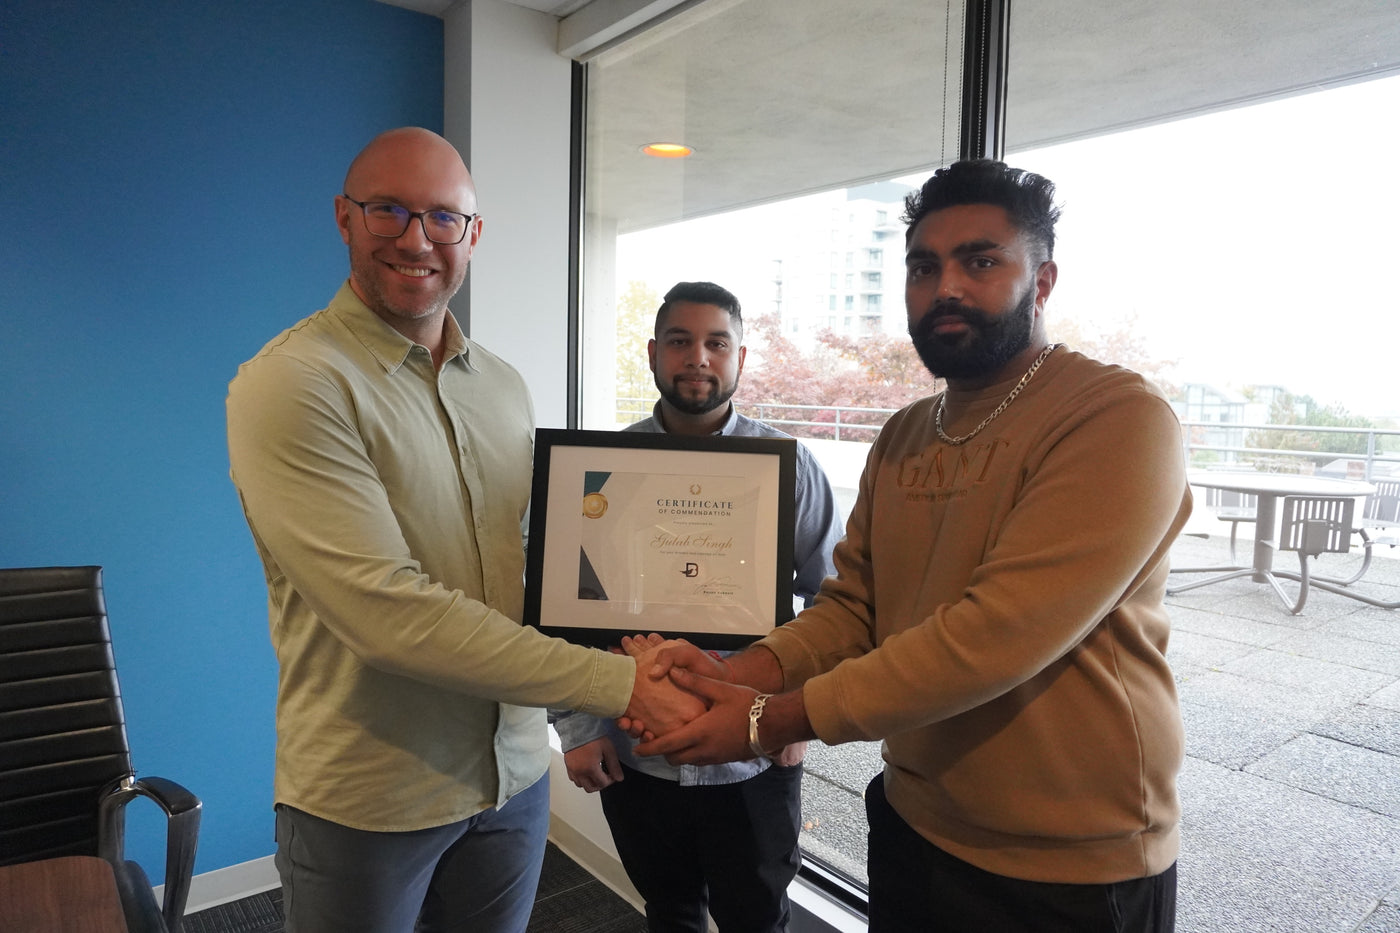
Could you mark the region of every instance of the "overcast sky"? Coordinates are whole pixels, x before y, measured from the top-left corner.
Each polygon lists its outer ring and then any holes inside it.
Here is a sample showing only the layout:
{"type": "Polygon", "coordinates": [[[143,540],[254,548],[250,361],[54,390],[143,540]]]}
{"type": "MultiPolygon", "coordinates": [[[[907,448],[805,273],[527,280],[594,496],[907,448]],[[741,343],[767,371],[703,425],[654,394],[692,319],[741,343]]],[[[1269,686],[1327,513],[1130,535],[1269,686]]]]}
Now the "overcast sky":
{"type": "MultiPolygon", "coordinates": [[[[1122,317],[1133,313],[1152,353],[1178,362],[1174,379],[1234,388],[1253,383],[1279,384],[1296,393],[1370,417],[1400,416],[1400,120],[1400,77],[1392,77],[1042,150],[1009,154],[1006,161],[1052,178],[1063,208],[1055,253],[1061,273],[1048,312],[1077,318],[1092,330],[1112,330],[1122,317]]],[[[661,291],[679,279],[713,279],[740,294],[763,294],[775,237],[790,235],[790,209],[780,203],[630,235],[618,241],[618,287],[636,277],[661,291]]]]}
{"type": "Polygon", "coordinates": [[[1010,163],[1044,174],[1056,182],[1064,211],[1058,230],[1060,277],[1050,311],[1110,323],[1114,316],[1134,311],[1150,347],[1162,358],[1179,360],[1178,379],[1230,386],[1269,382],[1367,416],[1400,415],[1400,129],[1400,76],[1008,157],[1010,163]]]}

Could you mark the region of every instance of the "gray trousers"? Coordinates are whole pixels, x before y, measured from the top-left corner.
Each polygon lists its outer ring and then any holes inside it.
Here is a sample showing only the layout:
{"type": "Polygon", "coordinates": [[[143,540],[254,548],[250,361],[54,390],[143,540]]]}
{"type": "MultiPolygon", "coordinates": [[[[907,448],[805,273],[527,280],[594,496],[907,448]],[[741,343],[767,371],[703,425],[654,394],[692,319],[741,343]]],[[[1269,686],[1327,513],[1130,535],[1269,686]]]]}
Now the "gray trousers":
{"type": "Polygon", "coordinates": [[[549,818],[548,774],[500,808],[492,808],[457,823],[409,832],[375,832],[353,829],[283,805],[277,806],[275,862],[282,880],[286,933],[523,933],[532,910],[546,843],[549,818]]]}

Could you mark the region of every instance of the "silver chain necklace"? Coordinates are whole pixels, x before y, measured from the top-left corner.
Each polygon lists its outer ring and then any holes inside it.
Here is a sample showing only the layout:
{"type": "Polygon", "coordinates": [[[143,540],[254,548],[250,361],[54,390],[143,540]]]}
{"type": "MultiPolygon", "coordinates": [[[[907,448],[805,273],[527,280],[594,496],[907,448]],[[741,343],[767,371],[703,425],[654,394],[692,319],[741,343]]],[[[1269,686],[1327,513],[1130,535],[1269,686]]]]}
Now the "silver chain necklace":
{"type": "Polygon", "coordinates": [[[944,443],[953,446],[960,446],[976,436],[1007,408],[1029,382],[1036,372],[1049,356],[1061,344],[1048,344],[1002,402],[972,431],[959,437],[952,437],[945,433],[944,423],[947,389],[940,398],[935,417],[935,429],[938,436],[944,443]]]}

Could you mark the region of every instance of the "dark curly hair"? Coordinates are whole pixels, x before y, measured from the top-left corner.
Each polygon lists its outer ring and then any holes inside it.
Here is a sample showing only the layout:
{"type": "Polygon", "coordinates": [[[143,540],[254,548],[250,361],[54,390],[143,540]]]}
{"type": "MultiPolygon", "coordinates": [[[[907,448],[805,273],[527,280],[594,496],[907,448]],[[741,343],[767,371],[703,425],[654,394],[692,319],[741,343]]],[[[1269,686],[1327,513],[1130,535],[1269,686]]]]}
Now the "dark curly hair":
{"type": "Polygon", "coordinates": [[[727,312],[737,334],[742,334],[742,314],[739,301],[731,292],[712,282],[679,282],[667,292],[657,313],[655,325],[655,334],[659,339],[664,321],[674,303],[687,302],[714,305],[727,312]]]}
{"type": "Polygon", "coordinates": [[[1045,177],[989,159],[959,161],[936,171],[917,192],[910,193],[905,200],[905,211],[901,219],[908,224],[906,245],[916,225],[929,213],[953,206],[971,204],[991,204],[1005,209],[1012,223],[1045,250],[1044,260],[1053,258],[1055,227],[1061,209],[1053,204],[1055,185],[1045,177]]]}

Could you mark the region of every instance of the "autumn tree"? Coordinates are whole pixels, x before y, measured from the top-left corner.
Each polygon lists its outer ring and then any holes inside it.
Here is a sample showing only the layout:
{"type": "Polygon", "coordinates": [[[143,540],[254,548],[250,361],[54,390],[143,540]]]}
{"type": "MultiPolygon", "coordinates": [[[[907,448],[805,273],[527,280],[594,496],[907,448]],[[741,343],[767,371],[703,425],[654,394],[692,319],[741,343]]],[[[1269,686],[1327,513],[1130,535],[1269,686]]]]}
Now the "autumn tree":
{"type": "Polygon", "coordinates": [[[1115,329],[1106,332],[1093,329],[1077,319],[1065,317],[1053,317],[1047,327],[1050,342],[1058,342],[1099,361],[1121,365],[1142,375],[1154,383],[1170,398],[1180,395],[1180,388],[1169,379],[1177,360],[1164,360],[1151,353],[1142,335],[1136,312],[1130,312],[1117,320],[1115,329]]]}
{"type": "MultiPolygon", "coordinates": [[[[762,403],[764,417],[768,420],[821,422],[817,425],[781,424],[792,435],[811,437],[834,437],[836,430],[822,425],[837,421],[837,409],[868,408],[877,412],[840,412],[841,424],[883,425],[889,413],[936,391],[936,384],[906,338],[877,333],[854,338],[825,331],[818,335],[813,351],[803,352],[783,333],[778,316],[770,313],[745,323],[749,358],[736,400],[749,410],[762,403]],[[815,410],[775,407],[784,404],[822,407],[815,410]]],[[[856,437],[873,440],[873,432],[857,432],[856,437]]]]}
{"type": "MultiPolygon", "coordinates": [[[[748,361],[737,399],[747,412],[760,410],[763,417],[783,421],[834,422],[837,408],[876,408],[879,413],[840,412],[841,424],[883,424],[890,412],[941,390],[943,383],[930,375],[906,336],[878,333],[854,336],[825,331],[817,335],[814,349],[804,353],[783,333],[778,316],[769,314],[747,323],[748,361]],[[781,404],[830,407],[816,410],[774,407],[781,404]]],[[[1169,397],[1177,390],[1167,378],[1176,362],[1153,357],[1139,333],[1136,315],[1127,315],[1112,332],[1096,332],[1072,319],[1058,319],[1049,327],[1051,339],[1099,360],[1129,367],[1157,383],[1169,397]]],[[[783,424],[784,429],[799,436],[832,437],[836,431],[823,426],[783,424]]]]}
{"type": "Polygon", "coordinates": [[[617,399],[638,399],[646,401],[633,403],[650,413],[650,403],[658,396],[648,362],[647,345],[654,332],[655,316],[661,300],[654,290],[641,281],[632,280],[619,299],[616,311],[615,390],[617,399]]]}
{"type": "Polygon", "coordinates": [[[1283,467],[1311,462],[1316,466],[1321,466],[1341,455],[1351,454],[1365,457],[1367,442],[1365,431],[1375,426],[1372,421],[1363,417],[1351,415],[1340,405],[1319,406],[1311,396],[1297,396],[1282,392],[1272,403],[1268,422],[1279,427],[1249,432],[1245,446],[1259,449],[1315,452],[1315,456],[1289,457],[1283,467]],[[1290,426],[1295,428],[1316,427],[1357,428],[1355,433],[1288,430],[1290,426]]]}
{"type": "Polygon", "coordinates": [[[818,335],[818,345],[842,362],[847,373],[846,390],[860,407],[899,409],[942,388],[942,382],[934,378],[918,355],[908,337],[878,333],[856,337],[827,331],[818,335]]]}

